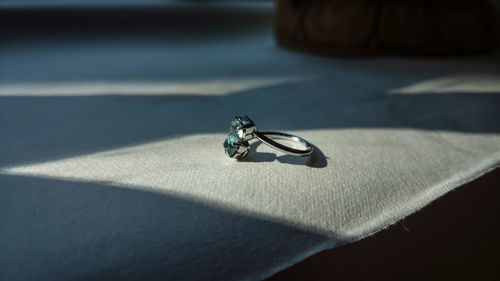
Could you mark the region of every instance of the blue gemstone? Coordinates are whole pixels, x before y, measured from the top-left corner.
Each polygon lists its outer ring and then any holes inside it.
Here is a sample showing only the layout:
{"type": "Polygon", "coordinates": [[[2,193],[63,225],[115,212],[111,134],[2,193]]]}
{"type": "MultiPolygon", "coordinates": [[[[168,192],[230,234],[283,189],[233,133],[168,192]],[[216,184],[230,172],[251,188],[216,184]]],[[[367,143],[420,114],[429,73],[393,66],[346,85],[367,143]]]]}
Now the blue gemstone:
{"type": "Polygon", "coordinates": [[[234,118],[231,124],[230,130],[230,134],[234,136],[239,137],[240,140],[242,140],[242,136],[240,136],[242,132],[241,133],[241,129],[240,129],[243,125],[238,118],[234,118]]]}
{"type": "Polygon", "coordinates": [[[238,144],[239,140],[234,136],[230,134],[223,144],[224,146],[225,151],[228,156],[233,157],[236,152],[238,149],[238,144]]]}

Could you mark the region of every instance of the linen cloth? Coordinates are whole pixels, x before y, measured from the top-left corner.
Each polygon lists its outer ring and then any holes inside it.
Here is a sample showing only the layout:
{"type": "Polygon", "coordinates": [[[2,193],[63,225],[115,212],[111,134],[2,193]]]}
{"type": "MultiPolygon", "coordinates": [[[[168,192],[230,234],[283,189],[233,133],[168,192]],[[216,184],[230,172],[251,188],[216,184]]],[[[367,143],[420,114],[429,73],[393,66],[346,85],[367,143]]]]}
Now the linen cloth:
{"type": "MultiPolygon", "coordinates": [[[[430,203],[434,199],[496,167],[500,160],[500,68],[484,59],[464,58],[333,58],[293,52],[278,48],[273,41],[271,24],[225,30],[194,39],[175,30],[129,36],[70,38],[60,43],[60,38],[10,40],[0,46],[0,280],[130,279],[209,280],[259,280],[316,252],[361,239],[379,231],[430,203]],[[287,156],[255,141],[247,159],[240,161],[227,158],[222,148],[232,117],[247,114],[256,122],[258,129],[288,132],[305,138],[314,145],[315,153],[310,157],[287,156]]],[[[272,4],[232,4],[232,12],[258,11],[271,14],[272,4]]]]}

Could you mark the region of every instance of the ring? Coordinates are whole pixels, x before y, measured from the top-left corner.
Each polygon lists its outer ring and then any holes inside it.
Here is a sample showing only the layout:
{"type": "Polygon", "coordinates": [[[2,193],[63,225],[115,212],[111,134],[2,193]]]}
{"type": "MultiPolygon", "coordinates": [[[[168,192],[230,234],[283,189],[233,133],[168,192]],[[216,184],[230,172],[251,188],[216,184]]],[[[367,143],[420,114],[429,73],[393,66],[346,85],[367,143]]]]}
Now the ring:
{"type": "Polygon", "coordinates": [[[275,149],[288,154],[298,156],[307,156],[312,154],[313,150],[311,144],[302,138],[290,134],[278,132],[259,132],[256,128],[255,123],[246,115],[242,117],[234,117],[231,123],[230,132],[223,144],[226,154],[230,157],[240,159],[248,155],[250,145],[249,141],[256,138],[265,144],[275,149]],[[304,148],[300,149],[284,145],[273,140],[274,139],[281,139],[294,142],[304,148]]]}

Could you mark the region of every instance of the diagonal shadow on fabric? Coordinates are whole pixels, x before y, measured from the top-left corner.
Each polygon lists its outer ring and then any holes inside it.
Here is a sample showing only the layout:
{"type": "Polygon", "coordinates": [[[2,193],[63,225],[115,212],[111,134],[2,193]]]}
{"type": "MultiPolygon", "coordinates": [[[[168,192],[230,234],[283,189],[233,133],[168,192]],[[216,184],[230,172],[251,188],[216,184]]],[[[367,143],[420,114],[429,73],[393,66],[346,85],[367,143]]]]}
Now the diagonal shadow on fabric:
{"type": "MultiPolygon", "coordinates": [[[[178,95],[149,95],[61,96],[32,97],[22,96],[0,96],[0,119],[2,123],[0,139],[0,166],[5,167],[18,164],[52,160],[158,140],[190,135],[227,132],[231,117],[248,113],[255,121],[260,130],[293,131],[310,130],[361,128],[397,129],[402,128],[484,134],[494,134],[500,132],[500,124],[498,120],[498,108],[500,104],[500,93],[427,93],[415,95],[402,95],[386,94],[387,89],[368,90],[352,88],[348,90],[344,86],[334,89],[328,88],[329,78],[259,88],[222,96],[178,95]],[[314,89],[305,93],[304,89],[314,89]]],[[[313,145],[315,139],[308,139],[313,145]]]]}
{"type": "Polygon", "coordinates": [[[0,260],[2,264],[0,271],[0,280],[66,280],[70,279],[85,280],[152,280],[176,277],[189,280],[237,280],[251,276],[255,279],[262,279],[274,272],[256,272],[254,268],[281,268],[305,257],[304,253],[320,247],[332,247],[343,240],[302,230],[297,227],[203,204],[171,195],[99,183],[80,182],[20,176],[0,175],[0,260]],[[224,267],[231,263],[230,270],[224,267]]]}

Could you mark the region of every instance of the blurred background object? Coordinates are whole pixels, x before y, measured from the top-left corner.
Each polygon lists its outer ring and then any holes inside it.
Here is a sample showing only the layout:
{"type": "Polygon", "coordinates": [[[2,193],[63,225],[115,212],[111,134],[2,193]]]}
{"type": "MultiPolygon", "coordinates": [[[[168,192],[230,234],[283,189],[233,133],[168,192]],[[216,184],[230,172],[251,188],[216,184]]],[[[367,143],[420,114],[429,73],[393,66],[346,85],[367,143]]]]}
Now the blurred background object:
{"type": "Polygon", "coordinates": [[[477,0],[469,0],[451,1],[447,0],[435,1],[422,0],[416,1],[370,0],[278,0],[276,11],[276,37],[279,44],[289,48],[333,54],[348,55],[409,54],[449,54],[472,53],[493,50],[498,44],[498,13],[494,6],[499,7],[499,1],[477,0]]]}

